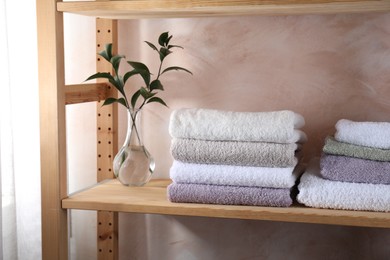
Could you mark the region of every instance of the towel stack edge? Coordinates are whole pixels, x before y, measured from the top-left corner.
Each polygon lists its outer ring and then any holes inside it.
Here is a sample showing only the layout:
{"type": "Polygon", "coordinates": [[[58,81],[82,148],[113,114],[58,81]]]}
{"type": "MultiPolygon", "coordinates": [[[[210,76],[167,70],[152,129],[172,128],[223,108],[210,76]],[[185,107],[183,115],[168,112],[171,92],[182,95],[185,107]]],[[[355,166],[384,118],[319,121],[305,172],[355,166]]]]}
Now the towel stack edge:
{"type": "Polygon", "coordinates": [[[354,210],[383,211],[387,212],[390,211],[390,149],[386,149],[388,142],[390,145],[390,123],[384,122],[355,122],[345,119],[337,121],[335,137],[330,136],[326,139],[321,157],[312,160],[311,165],[302,176],[298,187],[299,193],[297,198],[300,203],[313,207],[354,210]]]}
{"type": "Polygon", "coordinates": [[[334,181],[325,179],[321,176],[320,169],[320,158],[313,158],[305,172],[300,179],[300,182],[298,186],[299,193],[297,197],[298,202],[310,207],[349,210],[375,211],[382,212],[390,212],[390,185],[381,184],[361,183],[334,181]]]}
{"type": "Polygon", "coordinates": [[[336,130],[335,137],[328,137],[323,148],[323,153],[321,157],[321,175],[325,178],[330,180],[361,183],[384,184],[390,184],[390,149],[385,149],[390,143],[390,123],[386,122],[356,122],[345,119],[341,119],[336,124],[336,130]]]}
{"type": "Polygon", "coordinates": [[[172,138],[171,151],[174,161],[170,170],[170,177],[173,181],[168,190],[168,199],[172,202],[238,205],[271,206],[287,207],[292,204],[291,191],[302,171],[298,171],[296,167],[298,162],[302,145],[308,138],[299,128],[304,126],[304,118],[300,115],[289,110],[270,112],[234,112],[205,109],[180,109],[173,112],[170,120],[169,131],[172,138]]]}

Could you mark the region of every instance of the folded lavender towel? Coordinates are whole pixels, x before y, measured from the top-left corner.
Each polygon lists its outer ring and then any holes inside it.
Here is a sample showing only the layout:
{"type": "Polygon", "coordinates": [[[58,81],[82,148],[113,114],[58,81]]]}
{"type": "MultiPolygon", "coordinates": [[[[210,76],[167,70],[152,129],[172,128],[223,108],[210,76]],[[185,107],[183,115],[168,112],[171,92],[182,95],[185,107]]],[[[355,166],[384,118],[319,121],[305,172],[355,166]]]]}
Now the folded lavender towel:
{"type": "Polygon", "coordinates": [[[172,112],[169,127],[169,132],[173,138],[228,141],[247,141],[268,142],[283,143],[306,142],[306,135],[301,131],[295,130],[305,125],[304,118],[300,115],[289,110],[270,112],[237,112],[223,111],[208,109],[180,109],[172,112]]]}
{"type": "Polygon", "coordinates": [[[297,200],[307,206],[313,207],[338,209],[355,210],[381,211],[390,212],[390,185],[377,184],[355,183],[333,181],[324,179],[320,175],[319,158],[313,158],[310,163],[307,169],[300,179],[300,184],[298,185],[299,193],[297,197],[297,200]]]}
{"type": "Polygon", "coordinates": [[[279,168],[238,166],[224,165],[198,164],[186,163],[174,161],[170,171],[170,178],[177,183],[188,183],[220,185],[260,187],[277,188],[292,188],[303,170],[298,166],[294,171],[294,167],[279,168]]]}
{"type": "Polygon", "coordinates": [[[335,139],[339,141],[353,144],[358,145],[376,148],[386,149],[390,149],[390,122],[355,122],[350,120],[342,119],[336,123],[336,128],[335,139]]]}
{"type": "Polygon", "coordinates": [[[292,200],[290,196],[290,189],[279,189],[255,187],[231,186],[206,185],[198,184],[185,184],[173,183],[169,185],[167,190],[168,194],[168,198],[171,202],[184,203],[222,204],[223,205],[241,205],[262,206],[283,207],[287,207],[292,204],[292,200]]]}
{"type": "Polygon", "coordinates": [[[351,144],[337,141],[332,137],[327,137],[325,144],[323,148],[323,152],[329,154],[346,156],[370,160],[383,161],[390,161],[390,149],[384,149],[374,148],[356,145],[351,144]]]}
{"type": "Polygon", "coordinates": [[[390,162],[384,162],[368,160],[350,157],[343,156],[331,155],[323,154],[320,161],[321,174],[324,178],[332,180],[339,181],[362,183],[385,184],[390,184],[390,162]]]}
{"type": "Polygon", "coordinates": [[[215,141],[209,141],[190,139],[173,139],[171,143],[171,152],[174,159],[180,161],[189,163],[230,165],[245,166],[276,167],[294,167],[297,163],[297,159],[295,156],[295,152],[300,146],[295,143],[289,144],[264,143],[258,142],[215,141]]]}

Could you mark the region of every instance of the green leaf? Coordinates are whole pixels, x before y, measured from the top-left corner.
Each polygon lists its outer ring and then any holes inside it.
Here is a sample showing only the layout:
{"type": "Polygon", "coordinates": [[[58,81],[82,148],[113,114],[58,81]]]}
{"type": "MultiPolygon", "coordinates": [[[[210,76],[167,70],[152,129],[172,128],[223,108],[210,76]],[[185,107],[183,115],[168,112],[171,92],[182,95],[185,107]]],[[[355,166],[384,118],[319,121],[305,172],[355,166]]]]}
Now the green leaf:
{"type": "Polygon", "coordinates": [[[105,49],[98,53],[101,56],[109,62],[110,62],[110,61],[112,57],[112,44],[110,43],[105,45],[105,49]]]}
{"type": "Polygon", "coordinates": [[[148,67],[144,64],[140,62],[130,61],[128,61],[128,64],[132,66],[134,69],[138,70],[142,70],[149,71],[148,67]]]}
{"type": "Polygon", "coordinates": [[[125,73],[124,77],[123,78],[124,84],[126,83],[129,78],[135,75],[139,74],[140,73],[135,70],[132,70],[132,71],[125,73]]]}
{"type": "Polygon", "coordinates": [[[135,71],[139,74],[140,74],[144,81],[146,86],[149,86],[150,82],[150,75],[151,75],[149,71],[135,71]]]}
{"type": "Polygon", "coordinates": [[[191,74],[192,75],[193,75],[192,72],[184,68],[176,66],[171,66],[173,67],[169,67],[163,70],[161,74],[161,75],[165,73],[166,72],[174,70],[181,71],[179,70],[184,71],[191,74]]]}
{"type": "Polygon", "coordinates": [[[124,86],[124,82],[122,76],[118,75],[116,75],[115,74],[114,79],[117,85],[122,87],[124,86]]]}
{"type": "Polygon", "coordinates": [[[176,45],[168,45],[168,49],[175,48],[179,48],[184,49],[182,46],[176,45]]]}
{"type": "Polygon", "coordinates": [[[141,91],[139,90],[137,90],[133,95],[131,99],[131,105],[134,110],[136,103],[138,99],[141,94],[141,91]]]}
{"type": "Polygon", "coordinates": [[[124,98],[118,98],[120,99],[112,98],[107,98],[103,104],[102,106],[104,106],[112,104],[116,102],[121,104],[126,107],[127,107],[126,103],[124,98]]]}
{"type": "Polygon", "coordinates": [[[159,52],[160,54],[160,59],[162,62],[165,58],[167,56],[172,53],[169,49],[161,47],[159,52]]]}
{"type": "Polygon", "coordinates": [[[168,45],[170,40],[172,39],[173,35],[171,35],[171,37],[170,35],[166,41],[165,46],[167,46],[168,45]]]}
{"type": "Polygon", "coordinates": [[[124,96],[126,96],[125,92],[124,91],[124,82],[122,77],[117,75],[115,75],[114,78],[114,82],[112,82],[110,81],[120,93],[124,96]]]}
{"type": "Polygon", "coordinates": [[[112,65],[114,69],[116,74],[118,74],[119,64],[120,66],[121,59],[125,57],[126,56],[121,55],[117,55],[112,57],[111,56],[110,62],[112,65]]]}
{"type": "Polygon", "coordinates": [[[107,98],[103,104],[102,106],[110,105],[111,104],[118,101],[117,100],[116,98],[107,98]]]}
{"type": "Polygon", "coordinates": [[[166,46],[169,36],[168,32],[163,32],[165,33],[162,33],[159,37],[158,41],[161,47],[162,45],[162,47],[166,46]]]}
{"type": "Polygon", "coordinates": [[[135,69],[131,72],[140,74],[142,78],[143,78],[146,85],[147,86],[149,86],[150,82],[150,76],[151,74],[147,66],[144,64],[140,62],[128,61],[128,64],[134,68],[135,69]]]}
{"type": "Polygon", "coordinates": [[[152,93],[147,89],[143,87],[140,88],[140,93],[141,95],[145,100],[150,98],[157,94],[158,93],[152,93]]]}
{"type": "Polygon", "coordinates": [[[161,80],[157,80],[157,79],[153,81],[152,81],[150,85],[150,91],[152,91],[156,89],[163,90],[164,90],[163,86],[160,81],[161,80]]]}
{"type": "Polygon", "coordinates": [[[146,102],[149,103],[156,102],[161,104],[167,107],[168,107],[167,105],[161,98],[157,97],[153,97],[151,98],[146,102]]]}
{"type": "Polygon", "coordinates": [[[105,47],[106,51],[108,55],[109,59],[111,59],[112,55],[113,57],[112,52],[112,43],[108,43],[110,44],[106,44],[105,47]]]}
{"type": "Polygon", "coordinates": [[[153,50],[158,51],[157,47],[153,44],[147,41],[144,42],[146,43],[150,46],[148,47],[151,47],[153,50]]]}
{"type": "Polygon", "coordinates": [[[117,79],[116,79],[112,78],[114,79],[109,79],[109,81],[116,89],[122,93],[123,93],[123,86],[121,86],[117,79]]]}
{"type": "Polygon", "coordinates": [[[124,98],[120,98],[116,101],[119,103],[126,107],[127,107],[126,102],[124,98]]]}
{"type": "Polygon", "coordinates": [[[94,79],[103,78],[108,79],[109,83],[110,82],[124,97],[125,95],[123,88],[124,85],[123,80],[122,78],[117,76],[113,77],[110,73],[104,72],[103,73],[99,72],[97,73],[92,75],[84,81],[86,81],[94,79]]]}
{"type": "Polygon", "coordinates": [[[86,81],[94,79],[103,78],[111,80],[114,80],[113,76],[110,73],[106,72],[100,72],[96,73],[92,75],[85,80],[86,81]]]}

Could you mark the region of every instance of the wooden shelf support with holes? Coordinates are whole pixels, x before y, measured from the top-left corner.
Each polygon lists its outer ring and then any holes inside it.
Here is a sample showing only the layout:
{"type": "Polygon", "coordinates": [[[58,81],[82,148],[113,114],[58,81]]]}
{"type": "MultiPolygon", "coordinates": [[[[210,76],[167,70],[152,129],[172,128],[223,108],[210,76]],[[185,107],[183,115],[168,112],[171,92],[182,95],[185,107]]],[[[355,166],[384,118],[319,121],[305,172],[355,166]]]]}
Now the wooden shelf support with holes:
{"type": "MultiPolygon", "coordinates": [[[[97,182],[114,178],[112,164],[113,159],[118,149],[117,132],[117,104],[102,107],[103,101],[99,101],[97,105],[97,182]]],[[[97,233],[98,255],[98,259],[118,259],[118,212],[97,211],[97,233]]],[[[101,51],[107,43],[113,43],[113,53],[117,52],[117,22],[112,20],[102,19],[96,19],[96,45],[97,53],[101,51]]],[[[112,65],[98,55],[96,62],[96,68],[97,72],[112,71],[112,65]]],[[[117,97],[117,93],[115,89],[108,84],[106,87],[106,97],[117,97]]]]}

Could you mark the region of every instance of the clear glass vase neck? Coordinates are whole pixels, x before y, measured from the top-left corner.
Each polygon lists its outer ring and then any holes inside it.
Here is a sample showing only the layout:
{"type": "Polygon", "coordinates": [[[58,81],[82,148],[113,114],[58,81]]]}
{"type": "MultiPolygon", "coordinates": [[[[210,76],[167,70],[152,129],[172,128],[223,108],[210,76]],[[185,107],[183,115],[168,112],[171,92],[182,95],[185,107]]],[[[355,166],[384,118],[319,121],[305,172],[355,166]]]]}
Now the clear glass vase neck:
{"type": "Polygon", "coordinates": [[[140,129],[141,131],[140,123],[141,125],[141,110],[137,109],[137,110],[128,109],[127,112],[127,129],[126,138],[124,143],[123,146],[133,145],[142,146],[142,144],[143,146],[140,129]]]}

